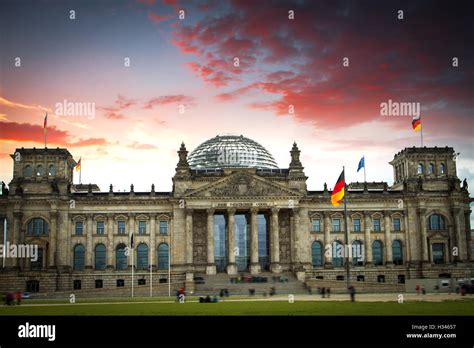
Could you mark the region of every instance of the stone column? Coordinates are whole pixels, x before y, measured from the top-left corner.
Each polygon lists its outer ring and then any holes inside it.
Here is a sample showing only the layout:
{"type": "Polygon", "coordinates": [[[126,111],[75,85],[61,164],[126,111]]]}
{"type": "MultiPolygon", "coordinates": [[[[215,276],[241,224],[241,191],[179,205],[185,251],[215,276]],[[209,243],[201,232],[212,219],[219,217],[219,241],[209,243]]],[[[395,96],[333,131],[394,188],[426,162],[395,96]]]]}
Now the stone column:
{"type": "Polygon", "coordinates": [[[271,208],[271,224],[270,239],[271,247],[270,245],[271,261],[270,268],[272,273],[281,273],[280,257],[279,234],[279,220],[278,216],[279,212],[279,208],[271,208]]]}
{"type": "Polygon", "coordinates": [[[324,213],[324,243],[322,251],[323,253],[323,265],[332,265],[332,259],[330,256],[326,256],[325,249],[325,247],[331,243],[330,238],[330,233],[331,225],[330,214],[327,210],[324,213]]]}
{"type": "Polygon", "coordinates": [[[130,251],[130,255],[128,258],[128,268],[131,269],[133,262],[133,268],[136,269],[136,247],[137,233],[135,233],[135,213],[129,213],[128,216],[129,217],[128,222],[128,240],[126,244],[130,249],[131,247],[131,238],[132,232],[134,235],[134,249],[130,251]],[[133,261],[132,259],[133,256],[133,261]]]}
{"type": "Polygon", "coordinates": [[[107,217],[107,227],[106,231],[107,235],[107,249],[106,253],[107,257],[107,268],[109,269],[113,269],[115,268],[114,259],[115,250],[114,245],[114,214],[108,212],[107,217]]]}
{"type": "MultiPolygon", "coordinates": [[[[454,225],[454,232],[456,236],[457,244],[459,254],[458,259],[459,261],[463,262],[467,261],[467,245],[466,237],[463,233],[462,223],[460,217],[461,209],[457,208],[452,209],[452,213],[454,225]]],[[[452,253],[452,251],[448,249],[446,252],[448,255],[452,253]]],[[[469,238],[470,236],[470,230],[469,232],[469,238]]],[[[447,220],[446,223],[447,225],[447,220]]]]}
{"type": "Polygon", "coordinates": [[[149,251],[150,255],[150,267],[157,269],[156,268],[155,262],[156,263],[155,259],[157,251],[156,248],[156,214],[153,213],[149,215],[150,219],[150,247],[149,251]]]}
{"type": "Polygon", "coordinates": [[[372,254],[372,250],[371,229],[371,219],[370,212],[368,211],[364,211],[364,219],[365,241],[364,245],[365,249],[365,265],[370,267],[371,266],[373,261],[372,254]]]}
{"type": "Polygon", "coordinates": [[[251,222],[250,226],[251,232],[251,245],[250,249],[251,253],[250,258],[250,274],[260,274],[261,268],[259,263],[258,246],[258,224],[257,222],[258,208],[251,208],[251,222]]]}
{"type": "Polygon", "coordinates": [[[188,268],[192,267],[193,265],[193,209],[186,209],[186,224],[185,222],[186,230],[186,263],[188,268]]]}
{"type": "Polygon", "coordinates": [[[426,210],[426,209],[422,208],[424,209],[418,209],[418,215],[420,226],[421,232],[420,234],[421,242],[420,244],[421,250],[419,250],[420,254],[420,261],[425,262],[425,263],[429,262],[428,255],[428,250],[427,231],[426,210]]]}
{"type": "Polygon", "coordinates": [[[385,210],[384,215],[384,219],[385,223],[384,227],[385,245],[385,263],[391,265],[389,264],[393,264],[392,248],[391,235],[391,227],[390,212],[385,210]]]}
{"type": "Polygon", "coordinates": [[[214,209],[207,209],[207,257],[206,274],[211,275],[216,274],[215,255],[214,244],[214,209]]]}
{"type": "Polygon", "coordinates": [[[227,274],[232,275],[236,275],[237,273],[236,260],[236,256],[234,251],[235,247],[235,210],[236,209],[232,208],[227,210],[228,216],[228,257],[227,274]]]}
{"type": "Polygon", "coordinates": [[[88,215],[87,213],[86,232],[86,246],[85,269],[92,269],[92,239],[93,221],[93,217],[91,213],[89,213],[88,215]]]}
{"type": "MultiPolygon", "coordinates": [[[[14,216],[12,232],[13,234],[13,243],[16,245],[20,244],[19,241],[20,241],[21,221],[22,217],[22,213],[20,212],[13,212],[13,218],[14,216]]],[[[16,258],[13,263],[14,267],[19,267],[20,261],[21,263],[20,258],[16,258]]],[[[0,219],[1,225],[2,236],[2,240],[0,241],[3,245],[3,219],[0,219]]]]}
{"type": "Polygon", "coordinates": [[[57,228],[57,219],[58,213],[56,210],[52,210],[50,214],[50,224],[49,237],[48,264],[48,268],[53,268],[56,266],[56,262],[57,240],[58,233],[57,228]]]}

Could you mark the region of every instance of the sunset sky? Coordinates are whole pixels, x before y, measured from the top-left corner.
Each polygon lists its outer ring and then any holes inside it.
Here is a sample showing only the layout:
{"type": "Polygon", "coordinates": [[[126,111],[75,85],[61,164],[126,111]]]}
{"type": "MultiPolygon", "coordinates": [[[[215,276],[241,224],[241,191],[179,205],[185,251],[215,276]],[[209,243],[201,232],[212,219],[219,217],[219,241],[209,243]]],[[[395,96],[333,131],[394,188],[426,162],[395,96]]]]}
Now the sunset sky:
{"type": "Polygon", "coordinates": [[[380,116],[380,104],[388,101],[420,103],[425,146],[452,146],[461,154],[458,159],[458,177],[468,179],[471,192],[474,188],[473,114],[474,110],[474,21],[461,2],[439,1],[179,1],[163,0],[85,1],[1,0],[0,5],[0,179],[8,183],[12,176],[12,160],[9,156],[17,147],[43,147],[43,118],[48,111],[48,147],[67,147],[76,160],[82,157],[82,183],[97,183],[105,191],[111,182],[117,190],[128,190],[132,182],[136,191],[149,190],[153,182],[157,191],[171,191],[179,144],[184,141],[189,151],[213,136],[224,133],[243,134],[266,147],[281,168],[288,168],[293,140],[299,147],[310,190],[321,190],[325,181],[331,189],[345,164],[347,181],[363,181],[363,172],[356,173],[358,161],[365,154],[368,181],[393,181],[392,168],[388,163],[403,147],[420,146],[420,136],[411,129],[411,116],[380,116]],[[65,101],[95,103],[95,115],[57,115],[56,104],[65,101]],[[294,19],[287,18],[290,10],[294,10],[294,19]],[[294,105],[294,115],[288,112],[289,105],[294,105]],[[184,10],[185,18],[179,19],[179,10],[184,10]],[[344,57],[349,59],[349,66],[343,66],[344,57]],[[70,19],[70,10],[75,11],[75,19],[70,19]],[[404,19],[398,19],[399,10],[403,11],[404,19]],[[453,57],[458,58],[458,66],[453,66],[453,57]],[[233,66],[237,56],[240,66],[233,66]],[[129,57],[130,67],[123,64],[129,57]]]}

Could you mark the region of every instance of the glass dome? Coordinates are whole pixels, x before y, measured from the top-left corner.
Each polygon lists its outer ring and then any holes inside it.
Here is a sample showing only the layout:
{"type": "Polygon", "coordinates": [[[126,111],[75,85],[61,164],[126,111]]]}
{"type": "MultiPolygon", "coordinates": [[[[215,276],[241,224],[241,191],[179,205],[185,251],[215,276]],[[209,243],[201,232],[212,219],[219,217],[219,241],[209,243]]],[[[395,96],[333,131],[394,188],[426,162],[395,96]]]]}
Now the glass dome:
{"type": "Polygon", "coordinates": [[[188,158],[189,165],[193,169],[211,169],[234,168],[254,168],[277,169],[278,167],[272,155],[261,145],[253,140],[240,135],[219,135],[210,139],[199,145],[196,149],[192,151],[188,158]]]}

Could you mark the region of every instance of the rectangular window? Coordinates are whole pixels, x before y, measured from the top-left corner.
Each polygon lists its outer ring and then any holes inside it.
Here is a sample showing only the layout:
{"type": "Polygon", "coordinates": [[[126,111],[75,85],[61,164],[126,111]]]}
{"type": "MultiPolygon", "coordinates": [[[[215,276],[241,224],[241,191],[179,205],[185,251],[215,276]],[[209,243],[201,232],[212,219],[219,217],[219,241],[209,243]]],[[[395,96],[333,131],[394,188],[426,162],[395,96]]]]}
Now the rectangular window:
{"type": "Polygon", "coordinates": [[[104,233],[104,221],[97,221],[96,228],[96,234],[99,235],[103,235],[104,233]]]}
{"type": "Polygon", "coordinates": [[[81,280],[74,280],[73,283],[73,289],[76,290],[81,290],[81,280]]]}
{"type": "Polygon", "coordinates": [[[83,234],[83,222],[79,221],[75,223],[75,235],[80,236],[84,235],[83,234]]]}
{"type": "Polygon", "coordinates": [[[442,264],[445,262],[444,249],[444,244],[440,243],[434,243],[433,245],[432,243],[432,248],[433,262],[436,264],[442,264]]]}
{"type": "Polygon", "coordinates": [[[43,261],[44,249],[40,248],[38,248],[38,253],[37,260],[35,261],[31,261],[30,264],[30,269],[33,271],[37,271],[42,269],[43,267],[43,261]]]}
{"type": "Polygon", "coordinates": [[[340,220],[341,219],[333,219],[332,222],[332,228],[333,232],[339,232],[341,231],[340,220]]]}
{"type": "Polygon", "coordinates": [[[312,222],[312,232],[321,232],[321,223],[320,219],[313,219],[312,222]]]}
{"type": "Polygon", "coordinates": [[[142,279],[138,279],[138,285],[146,285],[146,279],[140,278],[142,279]]]}
{"type": "Polygon", "coordinates": [[[95,288],[103,288],[103,280],[99,279],[95,280],[95,288]]]}
{"type": "Polygon", "coordinates": [[[125,281],[124,283],[124,279],[117,279],[116,284],[117,287],[124,287],[125,281]]]}
{"type": "Polygon", "coordinates": [[[161,234],[168,234],[168,221],[160,221],[159,225],[160,233],[161,234]]]}
{"type": "Polygon", "coordinates": [[[118,234],[122,234],[122,235],[126,233],[125,226],[125,221],[118,221],[118,234]]]}
{"type": "Polygon", "coordinates": [[[142,235],[146,234],[146,221],[139,221],[138,228],[138,232],[141,236],[142,235]]]}
{"type": "Polygon", "coordinates": [[[373,230],[377,232],[380,232],[381,230],[381,226],[380,221],[381,223],[380,219],[376,218],[378,219],[373,219],[373,230]]]}
{"type": "Polygon", "coordinates": [[[394,218],[393,222],[394,224],[394,231],[401,231],[401,219],[399,218],[394,218]]]}
{"type": "Polygon", "coordinates": [[[359,218],[355,218],[354,220],[353,218],[353,224],[354,232],[360,232],[361,230],[361,222],[359,218]]]}

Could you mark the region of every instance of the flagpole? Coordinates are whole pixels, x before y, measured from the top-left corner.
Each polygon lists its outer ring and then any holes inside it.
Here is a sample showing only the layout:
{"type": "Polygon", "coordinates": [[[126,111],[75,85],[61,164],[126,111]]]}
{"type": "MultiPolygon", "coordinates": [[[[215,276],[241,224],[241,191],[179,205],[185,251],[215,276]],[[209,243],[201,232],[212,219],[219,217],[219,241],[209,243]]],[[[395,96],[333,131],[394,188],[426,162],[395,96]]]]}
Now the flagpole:
{"type": "MultiPolygon", "coordinates": [[[[346,190],[347,184],[346,186],[347,179],[345,175],[345,166],[343,166],[344,188],[344,197],[343,195],[344,203],[344,210],[345,232],[345,240],[346,248],[344,248],[346,255],[346,269],[347,287],[349,290],[350,282],[350,273],[349,254],[348,250],[349,246],[348,227],[347,217],[346,196],[348,192],[346,190]]],[[[364,170],[365,168],[365,158],[364,160],[364,170]]]]}
{"type": "MultiPolygon", "coordinates": [[[[420,134],[421,140],[421,147],[423,147],[423,124],[421,124],[420,134]]],[[[420,116],[420,124],[421,122],[421,114],[420,116]]]]}
{"type": "MultiPolygon", "coordinates": [[[[81,163],[79,169],[79,182],[80,180],[79,184],[83,183],[82,182],[81,179],[82,167],[82,163],[81,163]]],[[[81,159],[79,160],[81,161],[81,159]]]]}
{"type": "Polygon", "coordinates": [[[364,182],[368,182],[366,180],[366,168],[365,159],[365,155],[364,158],[364,182]]]}
{"type": "Polygon", "coordinates": [[[152,297],[152,282],[153,284],[152,275],[152,252],[154,251],[150,252],[150,266],[149,264],[150,270],[150,297],[152,297]]]}
{"type": "Polygon", "coordinates": [[[131,292],[132,290],[131,296],[133,299],[134,295],[134,254],[133,237],[133,231],[132,234],[132,242],[131,246],[132,256],[132,281],[131,292]]]}
{"type": "Polygon", "coordinates": [[[170,268],[171,262],[171,243],[169,243],[168,254],[168,296],[171,297],[171,266],[170,268]]]}

